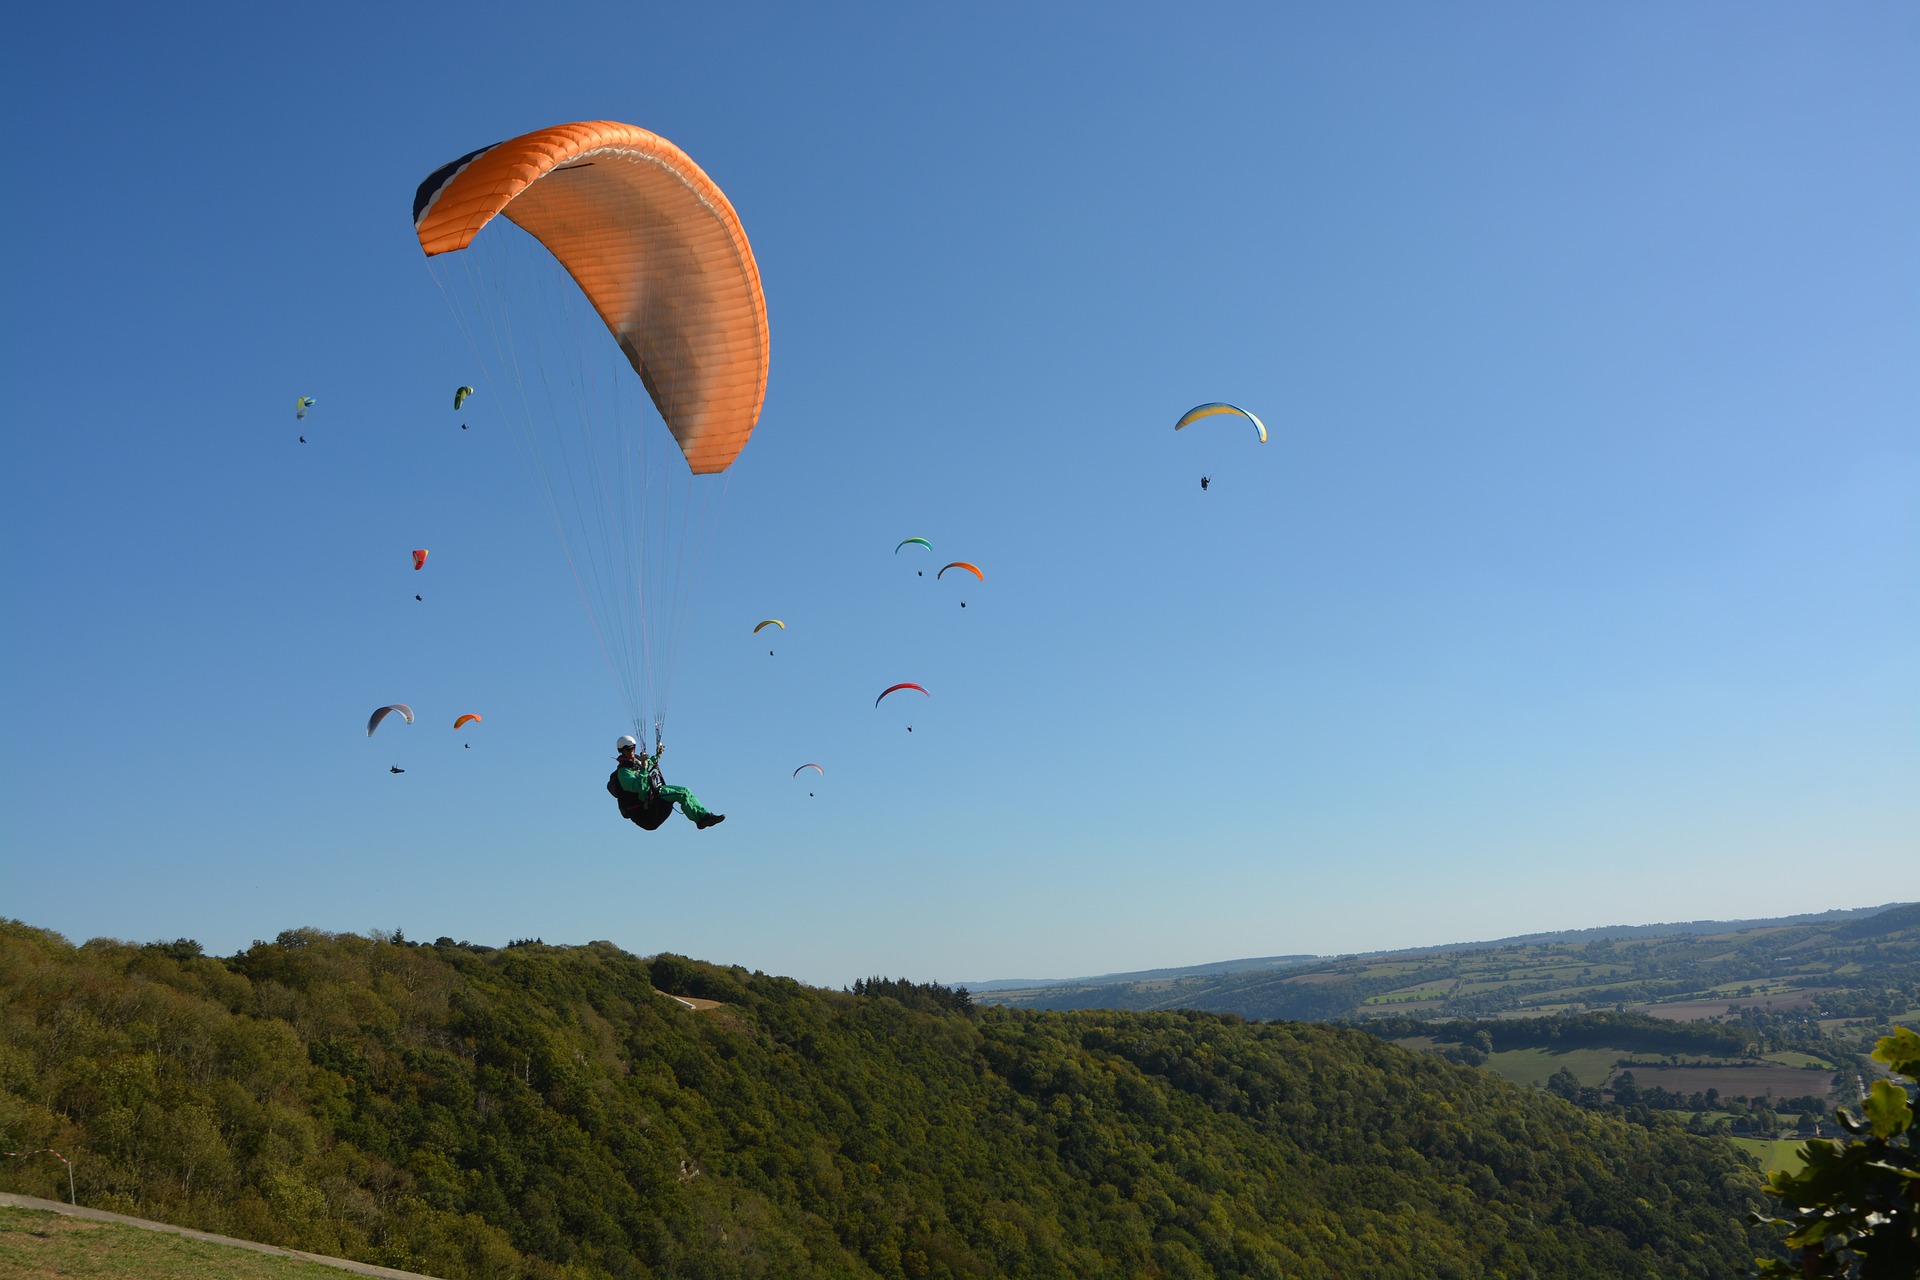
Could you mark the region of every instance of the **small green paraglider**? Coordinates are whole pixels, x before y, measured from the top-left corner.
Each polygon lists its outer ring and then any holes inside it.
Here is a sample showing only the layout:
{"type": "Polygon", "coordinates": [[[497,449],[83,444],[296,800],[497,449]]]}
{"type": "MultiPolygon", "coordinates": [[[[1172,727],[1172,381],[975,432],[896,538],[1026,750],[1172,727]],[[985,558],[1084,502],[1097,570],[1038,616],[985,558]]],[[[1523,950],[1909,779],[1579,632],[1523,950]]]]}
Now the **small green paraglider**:
{"type": "Polygon", "coordinates": [[[456,389],[454,399],[454,407],[457,411],[468,397],[473,394],[474,388],[470,386],[461,386],[456,389]]]}
{"type": "Polygon", "coordinates": [[[302,420],[307,416],[307,412],[316,402],[313,397],[297,397],[296,402],[296,418],[302,420]]]}

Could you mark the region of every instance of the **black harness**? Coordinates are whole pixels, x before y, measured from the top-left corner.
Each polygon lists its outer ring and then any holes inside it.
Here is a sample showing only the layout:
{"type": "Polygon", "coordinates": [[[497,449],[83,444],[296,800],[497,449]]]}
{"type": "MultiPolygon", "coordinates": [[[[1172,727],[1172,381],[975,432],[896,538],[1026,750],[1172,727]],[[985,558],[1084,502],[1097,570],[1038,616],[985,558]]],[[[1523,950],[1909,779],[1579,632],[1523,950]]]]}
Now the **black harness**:
{"type": "Polygon", "coordinates": [[[672,814],[672,804],[656,788],[647,799],[621,788],[619,781],[620,771],[617,767],[609,777],[606,790],[617,800],[621,816],[649,831],[656,830],[672,814]]]}

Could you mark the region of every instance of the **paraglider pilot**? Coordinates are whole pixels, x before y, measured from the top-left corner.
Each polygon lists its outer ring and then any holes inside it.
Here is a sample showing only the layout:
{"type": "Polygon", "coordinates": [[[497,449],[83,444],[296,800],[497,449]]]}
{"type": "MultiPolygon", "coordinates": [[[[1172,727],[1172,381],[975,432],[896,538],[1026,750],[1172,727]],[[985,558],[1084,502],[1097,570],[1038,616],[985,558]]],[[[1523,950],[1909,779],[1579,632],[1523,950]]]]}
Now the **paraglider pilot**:
{"type": "Polygon", "coordinates": [[[1208,490],[1210,483],[1210,475],[1203,475],[1200,479],[1200,486],[1203,491],[1208,490]]]}
{"type": "Polygon", "coordinates": [[[675,804],[701,830],[724,821],[724,815],[711,813],[698,800],[688,788],[665,784],[659,769],[659,759],[665,748],[657,741],[653,756],[639,754],[637,739],[624,734],[617,741],[617,765],[607,782],[607,789],[617,800],[621,815],[646,830],[656,830],[670,815],[675,804]]]}

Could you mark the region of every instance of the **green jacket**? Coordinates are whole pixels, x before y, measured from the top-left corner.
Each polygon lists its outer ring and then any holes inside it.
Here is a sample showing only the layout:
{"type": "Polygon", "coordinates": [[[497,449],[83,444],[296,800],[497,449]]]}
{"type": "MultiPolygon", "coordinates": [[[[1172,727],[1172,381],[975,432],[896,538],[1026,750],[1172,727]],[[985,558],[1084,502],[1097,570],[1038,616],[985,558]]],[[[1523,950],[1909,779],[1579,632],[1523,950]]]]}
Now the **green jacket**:
{"type": "Polygon", "coordinates": [[[622,790],[644,798],[653,795],[664,782],[659,771],[658,758],[640,755],[638,766],[621,766],[615,770],[615,779],[622,790]]]}

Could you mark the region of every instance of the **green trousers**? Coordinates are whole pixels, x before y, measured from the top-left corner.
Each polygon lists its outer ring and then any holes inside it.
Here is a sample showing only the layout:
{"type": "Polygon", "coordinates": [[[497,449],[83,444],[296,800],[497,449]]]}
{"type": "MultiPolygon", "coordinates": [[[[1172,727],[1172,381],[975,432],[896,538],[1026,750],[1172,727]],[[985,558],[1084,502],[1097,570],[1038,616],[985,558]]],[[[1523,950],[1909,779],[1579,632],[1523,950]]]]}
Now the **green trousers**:
{"type": "Polygon", "coordinates": [[[710,811],[705,808],[688,788],[671,785],[661,784],[657,790],[657,794],[670,804],[677,804],[684,815],[691,820],[708,816],[710,811]]]}

